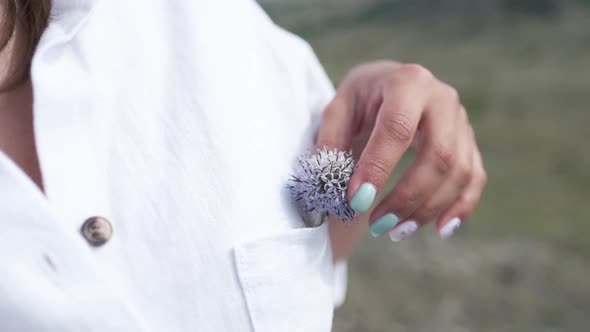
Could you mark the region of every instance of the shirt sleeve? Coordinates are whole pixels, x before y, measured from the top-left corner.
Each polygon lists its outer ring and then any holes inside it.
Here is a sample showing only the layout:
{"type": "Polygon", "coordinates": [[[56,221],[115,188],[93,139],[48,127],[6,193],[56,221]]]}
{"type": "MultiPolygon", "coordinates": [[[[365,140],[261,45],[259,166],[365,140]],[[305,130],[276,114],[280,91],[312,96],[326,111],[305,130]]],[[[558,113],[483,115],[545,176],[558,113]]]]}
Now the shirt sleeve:
{"type": "MultiPolygon", "coordinates": [[[[325,71],[311,47],[307,45],[309,52],[307,79],[308,85],[307,89],[308,99],[308,105],[314,119],[314,123],[316,127],[316,134],[321,120],[321,115],[325,107],[333,98],[335,94],[334,86],[325,71]]],[[[347,260],[335,262],[334,269],[333,294],[334,306],[339,307],[344,303],[347,289],[347,260]]]]}
{"type": "Polygon", "coordinates": [[[335,94],[334,86],[314,52],[312,48],[307,43],[306,45],[309,51],[307,70],[307,79],[308,85],[307,89],[308,101],[308,105],[311,112],[318,117],[318,125],[319,123],[319,118],[325,107],[333,98],[335,94]]]}
{"type": "MultiPolygon", "coordinates": [[[[293,74],[298,77],[305,86],[303,88],[306,101],[307,110],[311,115],[311,119],[314,135],[316,135],[320,125],[322,112],[335,95],[335,89],[333,84],[320,62],[311,46],[304,40],[298,36],[276,25],[269,20],[272,25],[270,30],[274,51],[288,59],[298,59],[289,63],[289,68],[303,69],[301,71],[293,74]]],[[[345,299],[347,287],[347,261],[339,261],[334,266],[333,295],[335,308],[342,305],[345,299]]]]}

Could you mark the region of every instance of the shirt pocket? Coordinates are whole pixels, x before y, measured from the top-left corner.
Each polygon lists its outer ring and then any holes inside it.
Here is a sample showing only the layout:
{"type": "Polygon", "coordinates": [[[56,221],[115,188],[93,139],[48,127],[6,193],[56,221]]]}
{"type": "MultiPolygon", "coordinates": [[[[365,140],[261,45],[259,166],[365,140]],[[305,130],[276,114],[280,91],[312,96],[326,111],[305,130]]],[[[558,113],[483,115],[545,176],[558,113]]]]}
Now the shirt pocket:
{"type": "Polygon", "coordinates": [[[333,317],[333,263],[327,222],[318,227],[293,229],[274,236],[241,244],[234,248],[237,270],[248,308],[254,331],[259,332],[294,331],[330,331],[333,317]]]}

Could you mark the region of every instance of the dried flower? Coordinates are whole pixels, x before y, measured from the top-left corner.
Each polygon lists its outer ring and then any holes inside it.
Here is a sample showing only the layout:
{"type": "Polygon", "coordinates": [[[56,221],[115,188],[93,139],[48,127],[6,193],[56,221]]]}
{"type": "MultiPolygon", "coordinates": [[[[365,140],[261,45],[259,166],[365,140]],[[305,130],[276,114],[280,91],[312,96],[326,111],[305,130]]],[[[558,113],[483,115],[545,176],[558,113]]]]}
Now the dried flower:
{"type": "Polygon", "coordinates": [[[344,221],[352,219],[356,215],[347,202],[346,195],[349,181],[355,168],[355,164],[351,153],[335,150],[328,150],[324,148],[320,150],[315,154],[308,152],[302,155],[298,159],[298,167],[295,173],[291,178],[288,187],[294,199],[302,204],[304,210],[308,213],[318,210],[325,213],[334,215],[344,221]]]}

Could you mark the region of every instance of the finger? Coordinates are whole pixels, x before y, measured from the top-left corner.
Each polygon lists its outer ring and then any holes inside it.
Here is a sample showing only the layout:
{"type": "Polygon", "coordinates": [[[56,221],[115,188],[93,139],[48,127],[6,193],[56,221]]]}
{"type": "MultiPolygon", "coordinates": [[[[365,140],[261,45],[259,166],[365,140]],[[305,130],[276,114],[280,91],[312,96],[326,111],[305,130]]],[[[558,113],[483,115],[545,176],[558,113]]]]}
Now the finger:
{"type": "Polygon", "coordinates": [[[449,208],[459,197],[471,180],[474,160],[473,156],[476,146],[471,133],[471,128],[468,121],[465,109],[461,107],[458,117],[458,127],[459,125],[457,144],[457,160],[449,175],[443,182],[439,188],[432,196],[409,217],[409,219],[416,220],[421,225],[428,223],[436,218],[443,212],[449,208]]]}
{"type": "Polygon", "coordinates": [[[417,231],[421,227],[416,221],[412,220],[407,220],[397,225],[389,231],[389,235],[390,239],[394,242],[398,242],[408,237],[417,231]]]}
{"type": "Polygon", "coordinates": [[[350,147],[351,141],[353,134],[354,110],[353,106],[354,102],[350,101],[347,95],[344,91],[339,91],[332,101],[327,106],[322,114],[322,118],[315,145],[319,148],[335,149],[347,151],[350,147]]]}
{"type": "Polygon", "coordinates": [[[348,194],[350,205],[357,213],[361,214],[369,210],[378,192],[380,192],[390,176],[393,169],[407,149],[412,140],[420,119],[423,107],[421,100],[411,88],[399,86],[394,92],[384,97],[376,118],[375,125],[367,144],[359,159],[358,166],[349,184],[348,194]]]}
{"type": "Polygon", "coordinates": [[[457,117],[459,106],[447,100],[439,103],[437,108],[427,112],[421,124],[421,141],[419,145],[417,159],[407,171],[402,176],[392,191],[375,209],[370,219],[374,221],[371,226],[372,235],[379,235],[387,231],[386,226],[390,226],[393,220],[405,220],[409,217],[421,206],[432,197],[456,165],[458,145],[457,132],[457,117]]]}
{"type": "Polygon", "coordinates": [[[473,157],[473,172],[471,180],[457,201],[437,219],[437,229],[441,238],[449,238],[475,210],[481,198],[482,193],[487,181],[487,175],[485,171],[479,150],[475,147],[473,157]]]}

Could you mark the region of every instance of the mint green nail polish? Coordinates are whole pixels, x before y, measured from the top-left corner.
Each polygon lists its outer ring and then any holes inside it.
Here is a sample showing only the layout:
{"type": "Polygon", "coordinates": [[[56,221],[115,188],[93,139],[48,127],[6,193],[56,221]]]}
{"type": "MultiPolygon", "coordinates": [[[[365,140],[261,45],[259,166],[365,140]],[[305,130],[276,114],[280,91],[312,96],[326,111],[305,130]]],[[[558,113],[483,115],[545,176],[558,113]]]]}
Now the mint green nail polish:
{"type": "Polygon", "coordinates": [[[375,198],[376,194],[376,188],[372,184],[368,183],[363,183],[358,189],[351,200],[350,203],[351,208],[357,213],[361,214],[368,211],[375,198]]]}
{"type": "Polygon", "coordinates": [[[381,217],[371,224],[370,228],[370,232],[371,236],[376,237],[380,236],[394,227],[398,223],[399,219],[396,215],[392,213],[388,213],[381,217]]]}

